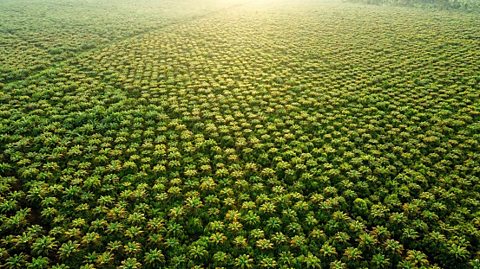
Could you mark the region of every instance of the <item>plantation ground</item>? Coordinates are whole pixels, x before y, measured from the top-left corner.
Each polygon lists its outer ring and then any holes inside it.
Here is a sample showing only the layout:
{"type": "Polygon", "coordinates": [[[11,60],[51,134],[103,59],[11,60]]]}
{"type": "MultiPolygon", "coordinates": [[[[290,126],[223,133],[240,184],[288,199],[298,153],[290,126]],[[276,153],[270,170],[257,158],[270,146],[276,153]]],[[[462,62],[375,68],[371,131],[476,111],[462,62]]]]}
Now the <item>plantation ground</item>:
{"type": "Polygon", "coordinates": [[[0,2],[0,267],[12,268],[142,268],[330,268],[480,268],[480,254],[480,15],[476,13],[355,5],[332,1],[216,1],[212,0],[192,1],[73,1],[21,0],[0,2]]]}

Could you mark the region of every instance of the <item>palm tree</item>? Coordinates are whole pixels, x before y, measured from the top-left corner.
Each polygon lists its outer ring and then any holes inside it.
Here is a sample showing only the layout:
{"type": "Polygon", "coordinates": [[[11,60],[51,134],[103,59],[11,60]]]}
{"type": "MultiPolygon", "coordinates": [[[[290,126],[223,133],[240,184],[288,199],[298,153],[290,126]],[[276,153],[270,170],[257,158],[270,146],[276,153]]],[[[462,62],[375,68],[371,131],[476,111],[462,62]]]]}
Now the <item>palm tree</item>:
{"type": "Polygon", "coordinates": [[[106,234],[110,234],[121,233],[123,231],[124,227],[124,225],[122,223],[118,222],[113,222],[109,224],[108,223],[106,231],[108,233],[106,234]]]}
{"type": "Polygon", "coordinates": [[[110,241],[107,245],[107,250],[108,250],[112,252],[113,252],[121,250],[123,246],[121,241],[115,240],[117,241],[110,241]]]}
{"type": "Polygon", "coordinates": [[[373,268],[384,268],[389,267],[391,261],[382,254],[378,253],[372,256],[371,263],[373,266],[373,268]]]}
{"type": "Polygon", "coordinates": [[[114,255],[111,253],[107,251],[106,251],[97,256],[96,263],[97,264],[101,266],[103,266],[110,263],[114,260],[114,255]]]}
{"type": "Polygon", "coordinates": [[[156,248],[146,252],[144,257],[144,261],[146,265],[153,267],[159,266],[161,264],[165,262],[165,258],[161,250],[157,250],[156,248]]]}
{"type": "Polygon", "coordinates": [[[21,254],[16,254],[7,258],[5,261],[6,268],[14,269],[18,269],[25,268],[25,266],[27,262],[27,256],[23,253],[19,253],[21,254]]]}
{"type": "Polygon", "coordinates": [[[313,268],[313,269],[317,268],[321,268],[321,262],[320,258],[319,258],[311,253],[312,252],[308,252],[307,256],[302,256],[301,261],[301,262],[307,266],[304,268],[313,268]]]}
{"type": "Polygon", "coordinates": [[[39,238],[32,244],[32,249],[33,253],[38,254],[38,255],[45,254],[47,255],[53,251],[57,247],[57,243],[53,237],[45,236],[43,236],[39,238]]]}
{"type": "Polygon", "coordinates": [[[227,239],[227,238],[224,234],[220,232],[216,232],[210,236],[209,241],[215,246],[217,246],[224,243],[227,239]]]}
{"type": "Polygon", "coordinates": [[[259,249],[264,250],[272,249],[273,247],[273,245],[270,240],[266,239],[260,239],[256,241],[256,245],[259,249]]]}
{"type": "Polygon", "coordinates": [[[123,246],[124,251],[128,254],[134,255],[142,251],[142,247],[141,243],[132,241],[133,242],[129,242],[123,246]]]}
{"type": "Polygon", "coordinates": [[[229,257],[230,256],[226,253],[222,251],[217,251],[213,256],[214,264],[218,266],[224,265],[227,264],[229,257]]]}
{"type": "MultiPolygon", "coordinates": [[[[448,253],[452,256],[453,256],[455,261],[463,261],[468,258],[470,254],[466,247],[458,245],[459,244],[452,244],[448,246],[448,253]]],[[[418,258],[414,259],[417,260],[418,260],[418,258]]]]}
{"type": "Polygon", "coordinates": [[[223,230],[225,225],[224,225],[223,221],[211,221],[207,226],[205,229],[205,230],[210,231],[219,231],[223,230]]]}
{"type": "Polygon", "coordinates": [[[385,249],[395,255],[401,255],[403,252],[403,245],[399,242],[393,239],[387,239],[385,242],[385,249]]]}
{"type": "Polygon", "coordinates": [[[243,254],[241,255],[235,259],[234,264],[236,268],[246,269],[247,268],[252,268],[253,266],[253,259],[247,254],[243,254]]]}
{"type": "Polygon", "coordinates": [[[88,232],[90,233],[86,233],[83,237],[81,243],[85,245],[93,244],[94,245],[98,244],[100,242],[101,238],[100,234],[99,234],[95,232],[88,232]]]}
{"type": "Polygon", "coordinates": [[[271,202],[266,202],[262,204],[259,209],[260,209],[260,211],[266,214],[274,214],[276,211],[276,207],[275,203],[271,202]]]}
{"type": "Polygon", "coordinates": [[[337,255],[337,251],[336,251],[335,247],[331,246],[328,242],[324,244],[323,244],[320,250],[320,252],[324,257],[329,258],[335,257],[337,255]]]}
{"type": "Polygon", "coordinates": [[[305,247],[307,243],[307,239],[302,235],[295,235],[293,236],[292,236],[289,242],[291,247],[298,248],[301,250],[305,247]]]}
{"type": "Polygon", "coordinates": [[[243,219],[245,222],[247,224],[253,227],[254,227],[259,223],[260,219],[260,218],[254,211],[250,210],[243,216],[243,219]]]}
{"type": "Polygon", "coordinates": [[[137,269],[142,267],[142,264],[139,262],[138,262],[136,258],[127,258],[127,259],[122,261],[120,266],[117,268],[122,269],[137,269]]]}
{"type": "Polygon", "coordinates": [[[289,251],[284,251],[280,252],[278,260],[280,264],[280,265],[287,266],[287,267],[290,266],[295,263],[295,258],[291,252],[289,251]]]}
{"type": "Polygon", "coordinates": [[[406,256],[405,260],[411,262],[412,264],[420,267],[429,265],[429,263],[427,255],[420,251],[414,250],[408,250],[407,253],[407,258],[406,256]]]}
{"type": "Polygon", "coordinates": [[[265,268],[275,268],[277,266],[277,262],[271,257],[264,257],[260,258],[260,267],[265,268]]]}
{"type": "Polygon", "coordinates": [[[59,257],[63,260],[67,260],[69,258],[74,254],[80,250],[80,244],[75,241],[70,240],[67,242],[62,244],[59,248],[58,253],[59,257]]]}
{"type": "Polygon", "coordinates": [[[196,245],[195,245],[189,248],[189,257],[195,260],[201,260],[205,259],[208,255],[208,251],[206,250],[204,246],[196,245]]]}
{"type": "Polygon", "coordinates": [[[45,257],[39,256],[41,257],[36,257],[31,259],[33,260],[29,263],[28,263],[26,268],[29,269],[41,269],[48,268],[49,264],[49,259],[45,257]]]}
{"type": "Polygon", "coordinates": [[[282,223],[281,219],[277,217],[270,217],[267,221],[267,222],[265,226],[268,231],[275,231],[279,229],[281,227],[282,223]]]}
{"type": "Polygon", "coordinates": [[[355,264],[355,262],[360,260],[361,258],[362,260],[362,252],[360,249],[352,247],[348,247],[344,252],[344,256],[345,256],[349,264],[355,264]]]}
{"type": "Polygon", "coordinates": [[[125,230],[125,236],[131,239],[133,239],[141,237],[144,232],[140,229],[142,228],[138,226],[132,226],[125,230]]]}
{"type": "Polygon", "coordinates": [[[377,241],[373,236],[365,232],[359,235],[359,237],[358,242],[359,240],[359,246],[365,249],[368,249],[373,247],[377,242],[377,241]]]}
{"type": "Polygon", "coordinates": [[[333,269],[344,269],[348,268],[346,263],[345,263],[341,261],[337,260],[330,263],[330,268],[333,269]]]}

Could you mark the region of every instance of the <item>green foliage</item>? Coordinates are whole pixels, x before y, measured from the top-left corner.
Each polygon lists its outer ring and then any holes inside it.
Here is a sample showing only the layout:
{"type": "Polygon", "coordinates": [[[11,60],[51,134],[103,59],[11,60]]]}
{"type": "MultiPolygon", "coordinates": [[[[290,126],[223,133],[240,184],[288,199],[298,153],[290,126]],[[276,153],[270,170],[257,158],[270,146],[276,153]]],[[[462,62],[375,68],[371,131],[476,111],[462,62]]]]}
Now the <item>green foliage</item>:
{"type": "Polygon", "coordinates": [[[0,82],[0,268],[452,268],[480,268],[480,165],[480,85],[479,15],[475,13],[355,5],[312,1],[252,1],[233,7],[234,2],[206,0],[203,6],[190,0],[169,1],[137,0],[138,7],[126,15],[127,1],[72,1],[8,0],[1,3],[0,21],[33,2],[10,23],[0,23],[0,35],[10,32],[17,21],[40,21],[16,30],[16,41],[32,33],[27,45],[3,46],[2,76],[9,76],[12,66],[23,69],[22,74],[0,82]],[[31,10],[42,2],[53,11],[45,17],[70,16],[63,28],[31,10]],[[38,71],[31,62],[44,58],[54,57],[38,71]],[[191,12],[183,13],[174,9],[191,5],[191,12]],[[30,52],[32,48],[43,48],[41,55],[30,52]]]}

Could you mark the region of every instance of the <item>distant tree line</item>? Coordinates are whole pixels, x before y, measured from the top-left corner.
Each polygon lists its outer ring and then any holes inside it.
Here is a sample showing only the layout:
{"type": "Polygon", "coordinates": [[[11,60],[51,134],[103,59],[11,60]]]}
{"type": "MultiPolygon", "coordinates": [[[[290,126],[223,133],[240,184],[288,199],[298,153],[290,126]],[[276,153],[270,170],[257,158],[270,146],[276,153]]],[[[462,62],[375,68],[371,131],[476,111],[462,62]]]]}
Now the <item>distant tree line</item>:
{"type": "Polygon", "coordinates": [[[412,6],[416,6],[433,7],[445,9],[452,9],[475,10],[480,10],[480,0],[346,0],[349,2],[361,3],[383,5],[389,5],[412,6]]]}

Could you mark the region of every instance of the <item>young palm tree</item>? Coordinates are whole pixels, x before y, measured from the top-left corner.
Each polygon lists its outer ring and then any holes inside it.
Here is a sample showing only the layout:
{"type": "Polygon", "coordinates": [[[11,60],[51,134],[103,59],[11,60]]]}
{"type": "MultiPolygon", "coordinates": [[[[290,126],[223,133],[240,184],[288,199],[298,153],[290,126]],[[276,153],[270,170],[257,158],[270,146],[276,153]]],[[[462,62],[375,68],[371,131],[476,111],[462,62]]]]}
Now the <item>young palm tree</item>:
{"type": "Polygon", "coordinates": [[[236,268],[245,269],[249,268],[253,268],[253,259],[247,254],[243,254],[241,255],[235,259],[234,264],[236,268]]]}
{"type": "Polygon", "coordinates": [[[156,248],[146,252],[144,257],[144,261],[146,265],[153,267],[151,268],[158,266],[163,263],[165,262],[165,258],[161,250],[157,250],[156,248]]]}
{"type": "Polygon", "coordinates": [[[314,268],[312,269],[318,268],[322,268],[321,265],[321,259],[311,253],[310,251],[307,255],[308,256],[302,256],[301,263],[304,264],[305,264],[305,268],[314,268]]]}
{"type": "Polygon", "coordinates": [[[23,253],[19,253],[21,254],[16,254],[7,258],[6,257],[5,264],[6,268],[17,269],[25,268],[25,266],[27,263],[27,256],[23,253]]]}
{"type": "Polygon", "coordinates": [[[260,239],[256,241],[256,245],[259,249],[264,250],[272,249],[273,247],[273,243],[271,243],[271,241],[267,239],[260,239]]]}
{"type": "Polygon", "coordinates": [[[198,245],[194,245],[189,248],[189,257],[194,260],[202,261],[203,260],[208,256],[208,252],[205,248],[205,247],[198,245]]]}
{"type": "Polygon", "coordinates": [[[111,253],[107,251],[98,255],[96,259],[96,264],[100,266],[104,266],[111,263],[114,259],[114,255],[111,253]]]}
{"type": "Polygon", "coordinates": [[[117,268],[122,269],[138,269],[142,267],[142,264],[139,262],[138,262],[136,258],[127,258],[127,259],[122,261],[120,266],[117,268]]]}
{"type": "Polygon", "coordinates": [[[260,258],[260,267],[263,268],[276,268],[277,264],[277,263],[274,258],[270,257],[262,257],[264,258],[260,258]]]}
{"type": "Polygon", "coordinates": [[[243,236],[240,235],[240,236],[235,237],[233,243],[236,247],[240,248],[244,248],[248,246],[248,244],[247,239],[243,236]]]}
{"type": "Polygon", "coordinates": [[[39,256],[41,257],[34,257],[30,263],[28,263],[26,268],[29,269],[45,269],[49,267],[49,259],[45,257],[39,256]]]}
{"type": "Polygon", "coordinates": [[[209,241],[215,246],[218,246],[224,243],[227,239],[227,238],[224,234],[220,232],[217,232],[213,234],[209,237],[209,241]]]}
{"type": "Polygon", "coordinates": [[[69,240],[68,242],[64,243],[59,247],[58,252],[59,257],[63,260],[66,260],[76,253],[80,251],[80,244],[76,242],[78,241],[73,241],[69,240]]]}
{"type": "Polygon", "coordinates": [[[55,238],[47,236],[43,236],[39,238],[32,244],[32,249],[33,253],[40,255],[44,254],[47,255],[55,250],[58,244],[55,240],[55,238]]]}
{"type": "Polygon", "coordinates": [[[370,262],[371,263],[373,268],[384,268],[389,267],[390,261],[390,259],[385,257],[383,254],[378,253],[374,255],[373,256],[370,262]]]}
{"type": "Polygon", "coordinates": [[[407,258],[406,256],[405,260],[411,262],[413,265],[421,267],[422,266],[428,266],[429,264],[428,258],[426,254],[422,253],[421,251],[413,250],[408,250],[407,253],[407,258]]]}

